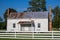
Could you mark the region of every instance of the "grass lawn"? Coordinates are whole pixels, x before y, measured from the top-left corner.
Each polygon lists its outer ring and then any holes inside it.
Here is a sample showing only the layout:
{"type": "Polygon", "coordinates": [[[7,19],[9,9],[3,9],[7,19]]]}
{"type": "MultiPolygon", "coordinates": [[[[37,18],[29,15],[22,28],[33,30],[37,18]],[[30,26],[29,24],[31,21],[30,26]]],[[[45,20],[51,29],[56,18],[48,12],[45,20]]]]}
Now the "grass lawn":
{"type": "MultiPolygon", "coordinates": [[[[50,39],[10,39],[2,38],[4,39],[0,38],[0,40],[52,40],[50,39]]],[[[54,40],[54,39],[53,38],[53,40],[54,40]]]]}

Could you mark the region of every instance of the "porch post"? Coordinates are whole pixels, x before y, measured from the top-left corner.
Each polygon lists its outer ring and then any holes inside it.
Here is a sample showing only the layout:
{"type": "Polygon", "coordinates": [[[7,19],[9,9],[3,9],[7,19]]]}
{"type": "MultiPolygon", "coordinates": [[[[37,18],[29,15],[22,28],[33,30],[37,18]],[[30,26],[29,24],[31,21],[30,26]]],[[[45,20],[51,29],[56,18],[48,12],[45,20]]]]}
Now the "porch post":
{"type": "Polygon", "coordinates": [[[19,32],[21,32],[21,28],[19,23],[18,26],[19,32]]]}
{"type": "Polygon", "coordinates": [[[31,22],[31,26],[32,30],[30,31],[34,31],[32,23],[31,22]]]}

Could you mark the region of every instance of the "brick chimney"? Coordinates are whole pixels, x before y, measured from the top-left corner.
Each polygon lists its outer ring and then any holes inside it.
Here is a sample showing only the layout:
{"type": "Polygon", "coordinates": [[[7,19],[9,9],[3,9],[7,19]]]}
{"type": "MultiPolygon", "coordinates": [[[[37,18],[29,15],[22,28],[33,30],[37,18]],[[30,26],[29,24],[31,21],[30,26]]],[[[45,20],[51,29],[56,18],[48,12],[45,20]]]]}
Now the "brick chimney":
{"type": "Polygon", "coordinates": [[[52,31],[52,11],[50,6],[49,9],[49,31],[52,31]]]}
{"type": "Polygon", "coordinates": [[[7,16],[11,15],[9,13],[9,9],[7,9],[7,16]]]}

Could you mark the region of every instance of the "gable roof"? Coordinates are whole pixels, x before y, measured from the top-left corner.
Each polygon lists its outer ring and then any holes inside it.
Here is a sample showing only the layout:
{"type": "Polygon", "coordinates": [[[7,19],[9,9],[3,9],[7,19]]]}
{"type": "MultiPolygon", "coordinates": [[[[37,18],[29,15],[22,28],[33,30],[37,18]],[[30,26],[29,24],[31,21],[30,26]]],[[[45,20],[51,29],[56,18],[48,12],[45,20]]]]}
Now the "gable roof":
{"type": "Polygon", "coordinates": [[[9,13],[11,14],[7,17],[9,18],[48,18],[48,11],[43,11],[45,12],[28,12],[16,13],[9,13]]]}

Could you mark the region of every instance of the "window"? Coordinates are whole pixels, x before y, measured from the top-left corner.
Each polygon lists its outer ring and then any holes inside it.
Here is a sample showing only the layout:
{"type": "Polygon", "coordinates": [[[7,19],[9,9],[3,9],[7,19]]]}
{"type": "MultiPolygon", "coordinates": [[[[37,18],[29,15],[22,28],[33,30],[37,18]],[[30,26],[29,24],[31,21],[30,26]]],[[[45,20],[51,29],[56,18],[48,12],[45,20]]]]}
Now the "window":
{"type": "Polygon", "coordinates": [[[40,23],[38,23],[38,28],[40,28],[40,23]]]}
{"type": "Polygon", "coordinates": [[[13,23],[13,28],[15,28],[15,23],[13,23]]]}

